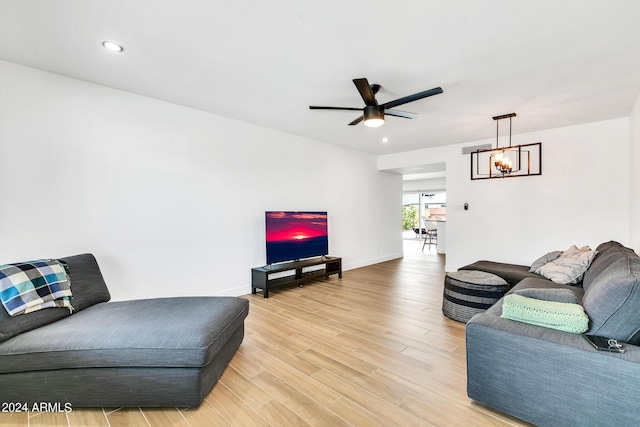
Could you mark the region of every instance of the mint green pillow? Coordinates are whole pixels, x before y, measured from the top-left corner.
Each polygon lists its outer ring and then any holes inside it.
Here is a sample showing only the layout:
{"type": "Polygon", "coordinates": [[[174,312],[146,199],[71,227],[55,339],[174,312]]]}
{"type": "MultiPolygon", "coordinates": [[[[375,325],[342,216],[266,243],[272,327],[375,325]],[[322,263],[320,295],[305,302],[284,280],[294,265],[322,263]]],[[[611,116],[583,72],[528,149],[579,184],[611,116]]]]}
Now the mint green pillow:
{"type": "Polygon", "coordinates": [[[582,306],[578,304],[541,300],[516,294],[509,294],[504,297],[502,308],[502,317],[508,319],[572,333],[580,334],[588,331],[589,319],[582,306]]]}

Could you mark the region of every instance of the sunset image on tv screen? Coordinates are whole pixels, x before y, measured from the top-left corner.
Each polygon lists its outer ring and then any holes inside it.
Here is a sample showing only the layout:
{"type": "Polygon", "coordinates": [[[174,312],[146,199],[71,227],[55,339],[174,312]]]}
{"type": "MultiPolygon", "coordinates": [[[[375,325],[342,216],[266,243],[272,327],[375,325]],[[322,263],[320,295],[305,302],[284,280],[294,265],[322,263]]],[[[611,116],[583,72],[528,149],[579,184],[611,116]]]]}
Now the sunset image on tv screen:
{"type": "Polygon", "coordinates": [[[267,260],[268,264],[285,261],[324,255],[328,254],[327,212],[312,212],[275,211],[266,213],[266,238],[267,260]]]}

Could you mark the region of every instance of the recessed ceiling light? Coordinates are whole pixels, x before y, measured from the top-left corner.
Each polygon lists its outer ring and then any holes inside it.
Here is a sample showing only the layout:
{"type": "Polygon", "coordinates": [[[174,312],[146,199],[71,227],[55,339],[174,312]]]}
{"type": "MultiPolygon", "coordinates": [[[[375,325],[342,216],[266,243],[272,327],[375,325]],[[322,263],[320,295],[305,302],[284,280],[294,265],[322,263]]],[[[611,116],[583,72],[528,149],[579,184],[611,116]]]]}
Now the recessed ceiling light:
{"type": "Polygon", "coordinates": [[[117,43],[110,41],[103,41],[102,44],[106,49],[116,52],[121,52],[125,49],[122,46],[117,43]]]}
{"type": "Polygon", "coordinates": [[[383,144],[388,144],[390,142],[390,138],[388,137],[385,137],[381,138],[380,142],[383,144]]]}

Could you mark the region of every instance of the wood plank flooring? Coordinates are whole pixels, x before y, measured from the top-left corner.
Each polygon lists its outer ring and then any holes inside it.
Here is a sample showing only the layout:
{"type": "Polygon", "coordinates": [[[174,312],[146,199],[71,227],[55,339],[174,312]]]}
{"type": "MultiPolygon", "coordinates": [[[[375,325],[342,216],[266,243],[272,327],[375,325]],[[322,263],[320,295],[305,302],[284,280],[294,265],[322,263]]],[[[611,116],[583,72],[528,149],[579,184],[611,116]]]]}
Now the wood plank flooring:
{"type": "Polygon", "coordinates": [[[0,413],[0,426],[299,426],[524,426],[528,424],[470,401],[466,394],[466,379],[464,325],[446,318],[441,312],[444,256],[435,254],[435,249],[420,251],[423,242],[407,240],[405,244],[405,258],[345,272],[342,281],[334,277],[303,286],[271,291],[268,300],[259,295],[244,296],[251,301],[244,342],[217,384],[199,408],[77,408],[68,413],[0,413]]]}

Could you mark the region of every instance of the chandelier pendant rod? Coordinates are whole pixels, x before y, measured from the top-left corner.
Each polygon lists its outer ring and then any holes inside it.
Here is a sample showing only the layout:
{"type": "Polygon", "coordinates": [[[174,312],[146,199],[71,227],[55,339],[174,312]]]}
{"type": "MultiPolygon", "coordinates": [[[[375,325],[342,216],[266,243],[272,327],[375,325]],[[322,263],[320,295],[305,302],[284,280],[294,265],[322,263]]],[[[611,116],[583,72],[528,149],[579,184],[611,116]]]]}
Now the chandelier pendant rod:
{"type": "Polygon", "coordinates": [[[509,113],[502,115],[493,117],[493,120],[497,121],[496,122],[496,148],[500,148],[499,145],[499,121],[503,119],[508,118],[510,119],[509,143],[509,147],[511,147],[511,142],[512,118],[516,116],[516,113],[509,113]]]}

